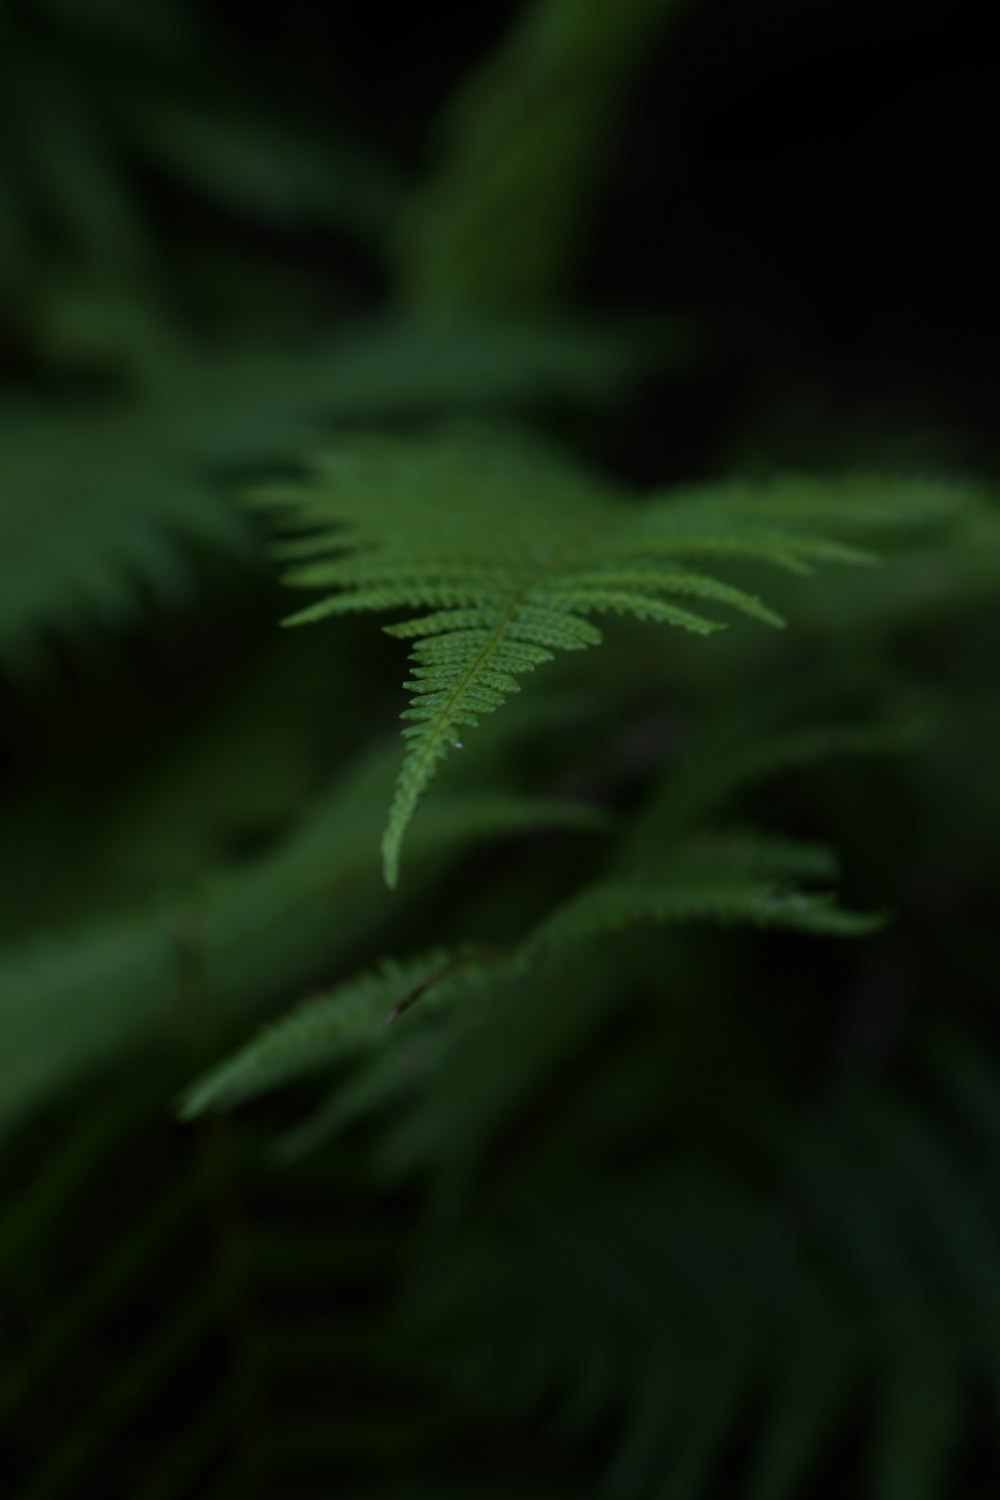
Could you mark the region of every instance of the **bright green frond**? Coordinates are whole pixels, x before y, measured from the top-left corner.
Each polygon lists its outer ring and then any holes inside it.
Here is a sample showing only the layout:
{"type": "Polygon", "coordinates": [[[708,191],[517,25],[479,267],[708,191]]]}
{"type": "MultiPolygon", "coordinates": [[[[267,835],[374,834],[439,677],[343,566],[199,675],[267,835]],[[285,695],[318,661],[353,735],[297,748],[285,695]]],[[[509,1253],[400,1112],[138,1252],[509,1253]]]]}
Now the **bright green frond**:
{"type": "Polygon", "coordinates": [[[804,479],[798,508],[799,481],[788,479],[658,497],[637,506],[539,441],[514,430],[493,428],[416,438],[369,438],[343,442],[304,482],[262,492],[257,498],[294,539],[280,545],[289,562],[284,581],[293,586],[332,592],[291,619],[297,624],[347,612],[425,609],[429,613],[386,627],[390,634],[413,641],[406,752],[382,845],[387,884],[396,885],[404,836],[441,762],[462,745],[462,735],[519,689],[519,677],[552,659],[554,653],[598,645],[602,636],[586,617],[600,613],[625,615],[706,635],[722,629],[724,622],[675,601],[695,599],[780,627],[783,618],[755,594],[711,575],[677,569],[676,560],[695,555],[751,560],[806,573],[817,563],[869,564],[874,555],[826,532],[869,526],[905,525],[947,509],[947,495],[919,485],[911,505],[907,483],[890,484],[867,511],[871,481],[804,479]]]}

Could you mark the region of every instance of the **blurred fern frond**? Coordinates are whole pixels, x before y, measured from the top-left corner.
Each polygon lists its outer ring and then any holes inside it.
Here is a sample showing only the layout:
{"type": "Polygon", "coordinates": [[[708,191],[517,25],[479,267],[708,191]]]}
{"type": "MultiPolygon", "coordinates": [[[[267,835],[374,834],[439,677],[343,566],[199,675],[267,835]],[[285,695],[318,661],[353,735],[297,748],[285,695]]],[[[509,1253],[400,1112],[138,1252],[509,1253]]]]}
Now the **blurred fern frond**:
{"type": "Polygon", "coordinates": [[[603,932],[620,932],[637,925],[711,921],[766,929],[772,927],[826,935],[859,936],[876,930],[883,918],[844,911],[828,892],[813,892],[804,882],[836,874],[836,859],[826,847],[738,832],[714,834],[659,859],[654,869],[633,873],[623,870],[590,885],[541,924],[532,946],[544,948],[589,938],[603,932]]]}
{"type": "Polygon", "coordinates": [[[527,0],[500,46],[463,83],[439,124],[439,161],[429,180],[420,184],[399,242],[401,288],[408,305],[423,313],[453,315],[475,310],[516,309],[550,305],[566,294],[587,239],[587,221],[602,178],[602,168],[615,143],[629,93],[659,37],[685,5],[685,0],[620,0],[613,6],[598,0],[527,0]]]}
{"type": "Polygon", "coordinates": [[[6,231],[0,242],[0,302],[29,339],[59,342],[59,322],[82,293],[110,324],[130,296],[146,318],[164,313],[167,259],[148,179],[158,174],[218,209],[281,225],[334,223],[376,247],[387,238],[400,187],[391,164],[356,140],[310,118],[296,89],[271,74],[243,77],[228,40],[188,6],[144,5],[140,19],[123,5],[87,7],[51,4],[5,7],[0,55],[0,216],[6,231]]]}
{"type": "Polygon", "coordinates": [[[143,599],[189,594],[194,578],[189,559],[193,544],[221,548],[247,561],[252,555],[252,534],[236,509],[218,491],[218,479],[229,467],[276,459],[310,430],[307,414],[319,399],[316,373],[307,362],[234,356],[226,360],[186,362],[159,370],[155,395],[141,395],[57,414],[47,407],[8,404],[3,414],[0,533],[3,567],[0,648],[10,660],[29,659],[43,630],[86,631],[95,620],[117,622],[141,610],[143,599]]]}
{"type": "MultiPolygon", "coordinates": [[[[21,1138],[20,1153],[34,1169],[13,1222],[0,1237],[5,1286],[0,1305],[7,1359],[0,1381],[0,1461],[11,1500],[61,1500],[96,1491],[112,1500],[180,1500],[197,1493],[285,1497],[334,1492],[365,1482],[375,1462],[390,1483],[398,1468],[425,1493],[477,1494],[472,1475],[466,1488],[448,1452],[457,1435],[489,1448],[489,1426],[478,1412],[437,1404],[439,1380],[397,1353],[373,1306],[383,1297],[410,1226],[391,1197],[376,1206],[347,1158],[336,1174],[266,1173],[253,1146],[211,1125],[181,1160],[164,1113],[171,1074],[139,1064],[129,1083],[108,1091],[82,1122],[68,1105],[56,1111],[56,1140],[21,1138]],[[143,1155],[143,1173],[128,1171],[136,1149],[143,1155]],[[144,1296],[155,1279],[156,1298],[144,1296]]],[[[0,1158],[5,1184],[11,1162],[0,1158]]]]}
{"type": "MultiPolygon", "coordinates": [[[[653,1022],[636,1034],[604,1025],[589,1046],[577,1027],[574,1074],[585,1066],[586,1088],[566,1087],[566,1052],[550,1050],[565,1019],[546,1011],[540,987],[477,1040],[429,1049],[421,1082],[398,1089],[387,1131],[392,1168],[460,1186],[462,1209],[430,1234],[403,1309],[421,1349],[435,1349],[461,1388],[472,1386],[515,1418],[545,1411],[569,1445],[611,1428],[598,1494],[703,1497],[727,1492],[724,1478],[735,1461],[751,1500],[799,1500],[834,1466],[845,1490],[884,1500],[931,1500],[961,1486],[959,1455],[971,1446],[991,1472],[999,1460],[995,1421],[1000,1363],[1000,1302],[992,1269],[998,1254],[996,1070],[968,1037],[953,1035],[938,1048],[915,1096],[875,1081],[767,1126],[758,1106],[717,1100],[733,1040],[708,1042],[708,1057],[670,1062],[670,1024],[653,1022]],[[672,1098],[685,1131],[642,1144],[651,1119],[669,1117],[672,1098]],[[500,1054],[512,1077],[509,1095],[493,1086],[500,1054]],[[499,1050],[504,1031],[525,1056],[516,1064],[499,1050]],[[697,1120],[709,1134],[701,1148],[685,1144],[697,1120]],[[468,1170],[472,1161],[493,1163],[493,1175],[468,1170]],[[749,1174],[735,1166],[749,1151],[755,1161],[749,1174]],[[859,1436],[864,1440],[858,1470],[850,1462],[859,1436]],[[562,1207],[544,1206],[556,1183],[562,1207]]],[[[734,1076],[750,1078],[745,1057],[734,1076]]]]}
{"type": "Polygon", "coordinates": [[[701,606],[735,612],[776,627],[784,621],[756,595],[690,565],[703,559],[762,564],[804,575],[821,563],[871,564],[875,556],[843,536],[912,524],[951,513],[948,486],[867,478],[782,480],[652,496],[642,505],[511,430],[411,440],[370,439],[339,448],[304,482],[260,492],[259,501],[290,536],[279,550],[290,563],[283,577],[292,586],[336,591],[291,618],[294,624],[353,612],[422,609],[423,615],[386,627],[388,634],[412,641],[408,745],[382,844],[386,881],[396,885],[403,838],[441,762],[461,745],[461,735],[520,689],[517,678],[565,651],[582,650],[602,642],[591,614],[613,613],[709,635],[725,623],[701,606]]]}

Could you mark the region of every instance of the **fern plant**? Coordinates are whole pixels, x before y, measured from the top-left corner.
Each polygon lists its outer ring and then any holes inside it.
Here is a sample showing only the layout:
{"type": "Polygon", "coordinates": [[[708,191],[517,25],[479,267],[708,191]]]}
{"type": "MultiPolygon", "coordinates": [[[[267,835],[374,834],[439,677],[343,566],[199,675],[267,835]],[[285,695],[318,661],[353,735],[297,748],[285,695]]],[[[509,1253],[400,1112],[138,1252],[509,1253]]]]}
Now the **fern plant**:
{"type": "Polygon", "coordinates": [[[395,887],[404,835],[442,760],[462,745],[462,735],[519,689],[518,677],[553,659],[554,653],[600,645],[602,633],[589,616],[611,612],[708,636],[725,623],[688,602],[740,613],[768,625],[781,627],[783,619],[754,593],[691,567],[702,558],[762,562],[800,574],[820,563],[871,564],[873,553],[839,536],[878,526],[904,525],[948,508],[948,495],[934,484],[803,480],[653,497],[631,508],[613,488],[508,431],[394,444],[380,438],[331,456],[306,484],[266,490],[259,497],[286,531],[303,533],[282,544],[282,556],[296,559],[284,576],[289,585],[337,591],[290,618],[293,625],[357,611],[421,608],[425,614],[385,627],[395,637],[414,641],[405,757],[383,843],[384,878],[395,887]]]}
{"type": "MultiPolygon", "coordinates": [[[[331,1500],[829,1500],[995,1500],[1000,1364],[996,884],[1000,546],[994,435],[968,394],[991,324],[973,237],[905,241],[878,216],[915,200],[900,163],[909,138],[925,196],[935,169],[918,139],[891,6],[826,19],[837,40],[835,105],[858,82],[855,130],[824,105],[817,30],[767,2],[751,18],[677,0],[543,0],[379,14],[357,7],[0,0],[0,1324],[0,1465],[4,1500],[331,1500]],[[807,250],[844,222],[851,241],[832,282],[807,250]],[[949,288],[948,357],[932,370],[934,280],[949,288]],[[300,594],[303,629],[278,636],[276,571],[300,594]],[[905,382],[880,346],[882,328],[897,328],[905,382]]],[[[969,118],[964,74],[941,126],[969,118]]]]}

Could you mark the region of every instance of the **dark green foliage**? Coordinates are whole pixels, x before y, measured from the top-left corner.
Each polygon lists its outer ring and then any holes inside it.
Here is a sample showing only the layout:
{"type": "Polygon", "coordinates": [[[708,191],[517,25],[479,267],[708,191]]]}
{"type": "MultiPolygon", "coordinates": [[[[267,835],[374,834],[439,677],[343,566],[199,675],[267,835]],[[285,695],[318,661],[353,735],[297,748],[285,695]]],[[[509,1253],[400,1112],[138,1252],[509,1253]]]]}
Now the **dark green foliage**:
{"type": "MultiPolygon", "coordinates": [[[[1000,540],[993,433],[953,391],[976,370],[989,304],[920,394],[874,362],[875,322],[794,364],[809,275],[808,233],[836,236],[836,193],[878,161],[878,193],[846,214],[890,305],[903,242],[922,266],[919,233],[878,238],[876,198],[907,198],[886,137],[856,158],[845,116],[803,151],[817,64],[794,7],[771,0],[757,14],[690,0],[529,0],[521,6],[369,8],[0,0],[0,1185],[0,1486],[5,1500],[331,1500],[829,1500],[988,1500],[1000,1485],[1000,1040],[996,1030],[1000,540]]],[[[886,118],[906,122],[898,19],[881,4],[819,19],[841,80],[889,27],[893,66],[877,64],[886,118]]],[[[843,265],[823,279],[823,316],[836,326],[866,294],[843,265]]],[[[900,366],[936,332],[901,292],[900,366]]],[[[968,233],[951,279],[976,300],[975,234],[968,233]]]]}
{"type": "Polygon", "coordinates": [[[546,306],[564,296],[582,250],[593,199],[600,187],[600,165],[613,149],[628,95],[656,42],[689,0],[619,0],[612,11],[602,0],[529,0],[507,39],[483,67],[468,78],[447,111],[440,130],[448,148],[406,222],[399,253],[403,294],[419,311],[455,317],[470,307],[494,309],[546,306]],[[540,225],[543,231],[526,237],[523,225],[540,225]]]}

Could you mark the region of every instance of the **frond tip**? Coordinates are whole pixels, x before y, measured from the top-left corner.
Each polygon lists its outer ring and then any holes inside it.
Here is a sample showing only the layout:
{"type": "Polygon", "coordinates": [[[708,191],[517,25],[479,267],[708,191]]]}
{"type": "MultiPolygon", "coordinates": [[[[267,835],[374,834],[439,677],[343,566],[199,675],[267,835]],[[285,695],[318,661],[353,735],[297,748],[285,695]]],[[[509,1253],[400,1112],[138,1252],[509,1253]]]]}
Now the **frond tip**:
{"type": "Polygon", "coordinates": [[[382,845],[386,884],[396,886],[403,839],[440,762],[462,745],[462,736],[519,690],[519,678],[562,652],[598,646],[603,636],[589,616],[612,613],[708,635],[725,627],[708,609],[721,608],[778,628],[784,620],[755,594],[691,567],[701,557],[763,562],[801,575],[820,563],[871,564],[874,554],[829,534],[921,519],[943,499],[925,484],[839,480],[776,481],[655,496],[638,506],[541,444],[511,430],[476,429],[424,438],[361,438],[343,446],[302,483],[258,497],[293,535],[278,548],[291,565],[284,580],[294,586],[326,590],[326,598],[291,618],[296,624],[351,612],[416,609],[424,613],[387,627],[388,634],[411,641],[410,707],[403,714],[407,747],[382,845]]]}

